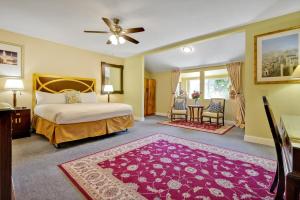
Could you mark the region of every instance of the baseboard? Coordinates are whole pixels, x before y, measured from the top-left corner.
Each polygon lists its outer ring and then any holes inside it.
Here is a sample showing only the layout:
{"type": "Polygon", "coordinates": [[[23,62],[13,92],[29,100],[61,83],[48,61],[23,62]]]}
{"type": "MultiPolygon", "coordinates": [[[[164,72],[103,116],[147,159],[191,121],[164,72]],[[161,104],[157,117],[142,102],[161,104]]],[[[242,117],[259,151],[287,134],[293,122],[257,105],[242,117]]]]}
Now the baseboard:
{"type": "Polygon", "coordinates": [[[169,114],[165,113],[156,112],[155,115],[162,116],[163,116],[167,117],[168,115],[169,114]]]}
{"type": "Polygon", "coordinates": [[[235,122],[230,120],[225,120],[224,123],[230,125],[235,125],[235,122]]]}
{"type": "Polygon", "coordinates": [[[144,117],[140,117],[134,116],[134,120],[137,121],[144,121],[146,119],[144,117]]]}
{"type": "Polygon", "coordinates": [[[245,135],[244,137],[244,141],[253,143],[266,145],[269,146],[274,146],[274,141],[270,138],[266,138],[251,136],[245,135]]]}

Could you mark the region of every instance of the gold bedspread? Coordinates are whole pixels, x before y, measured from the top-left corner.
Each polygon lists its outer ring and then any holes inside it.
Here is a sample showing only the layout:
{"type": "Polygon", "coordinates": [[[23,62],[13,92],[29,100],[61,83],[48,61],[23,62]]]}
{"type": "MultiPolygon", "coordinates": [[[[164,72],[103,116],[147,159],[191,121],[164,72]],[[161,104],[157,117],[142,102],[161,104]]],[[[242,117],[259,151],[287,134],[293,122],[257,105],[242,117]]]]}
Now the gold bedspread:
{"type": "Polygon", "coordinates": [[[33,128],[35,129],[37,134],[40,134],[46,136],[52,144],[59,144],[65,142],[77,140],[85,138],[99,136],[116,132],[124,130],[133,126],[134,120],[132,115],[123,116],[117,117],[96,121],[90,122],[86,122],[70,124],[56,124],[40,117],[35,115],[33,118],[32,123],[33,128]]]}

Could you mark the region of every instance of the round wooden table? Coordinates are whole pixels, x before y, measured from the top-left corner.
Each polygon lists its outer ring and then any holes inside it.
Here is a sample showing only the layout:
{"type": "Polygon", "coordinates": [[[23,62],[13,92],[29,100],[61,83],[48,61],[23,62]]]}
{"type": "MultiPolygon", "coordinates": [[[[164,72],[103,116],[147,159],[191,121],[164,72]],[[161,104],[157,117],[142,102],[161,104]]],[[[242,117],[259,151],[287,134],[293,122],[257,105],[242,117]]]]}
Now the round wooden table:
{"type": "Polygon", "coordinates": [[[197,110],[197,114],[196,117],[197,121],[202,123],[202,114],[204,107],[205,106],[199,105],[188,105],[189,110],[190,114],[190,120],[191,122],[195,122],[195,110],[197,110]]]}

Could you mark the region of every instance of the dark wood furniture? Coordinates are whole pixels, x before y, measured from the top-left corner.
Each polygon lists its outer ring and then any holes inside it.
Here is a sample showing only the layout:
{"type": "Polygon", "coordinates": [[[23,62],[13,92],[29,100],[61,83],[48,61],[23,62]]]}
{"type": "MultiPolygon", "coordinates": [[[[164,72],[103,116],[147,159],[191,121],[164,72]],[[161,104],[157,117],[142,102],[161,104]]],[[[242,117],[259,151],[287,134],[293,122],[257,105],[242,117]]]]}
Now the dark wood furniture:
{"type": "Polygon", "coordinates": [[[156,102],[155,104],[156,98],[156,83],[155,79],[145,79],[144,82],[144,114],[145,116],[154,115],[156,111],[156,102]]]}
{"type": "Polygon", "coordinates": [[[213,119],[217,120],[216,121],[217,126],[219,126],[219,121],[221,118],[223,127],[225,124],[225,99],[221,98],[211,98],[210,103],[203,111],[202,115],[201,116],[201,120],[202,122],[206,122],[213,123],[212,120],[213,119]],[[222,107],[222,110],[219,112],[209,112],[208,110],[212,103],[220,103],[222,107]],[[208,121],[204,121],[204,118],[208,118],[208,121]]]}
{"type": "Polygon", "coordinates": [[[270,191],[273,192],[277,185],[277,190],[276,194],[275,199],[278,200],[284,199],[284,191],[285,193],[286,200],[300,200],[300,116],[289,116],[287,115],[281,116],[280,127],[278,128],[273,114],[266,97],[263,98],[264,105],[268,120],[271,130],[275,145],[277,156],[277,168],[275,177],[272,185],[271,186],[270,191]]]}
{"type": "Polygon", "coordinates": [[[196,120],[197,118],[197,121],[202,123],[202,115],[204,107],[205,106],[199,105],[188,105],[190,116],[190,122],[195,122],[195,118],[196,120]],[[196,117],[196,119],[195,116],[195,111],[197,111],[196,114],[197,112],[196,117]]]}
{"type": "Polygon", "coordinates": [[[15,108],[15,109],[12,113],[12,137],[13,139],[17,138],[30,137],[31,118],[31,110],[26,108],[15,108]]]}
{"type": "Polygon", "coordinates": [[[280,126],[279,131],[282,142],[283,159],[285,166],[286,184],[286,188],[285,192],[286,200],[291,200],[298,199],[300,200],[300,116],[290,115],[281,115],[280,126]]]}
{"type": "Polygon", "coordinates": [[[12,195],[12,171],[11,167],[12,163],[12,149],[11,144],[12,146],[11,135],[11,124],[12,126],[11,120],[12,110],[0,110],[0,199],[3,200],[7,200],[11,199],[12,195]]]}
{"type": "Polygon", "coordinates": [[[277,158],[277,165],[276,174],[270,189],[270,192],[273,192],[277,185],[277,191],[275,196],[275,200],[283,200],[283,197],[285,189],[285,176],[283,159],[281,147],[282,146],[282,142],[280,136],[278,127],[276,123],[275,118],[271,109],[269,105],[269,103],[266,97],[264,96],[263,95],[263,100],[264,106],[268,121],[271,131],[275,146],[277,158]]]}

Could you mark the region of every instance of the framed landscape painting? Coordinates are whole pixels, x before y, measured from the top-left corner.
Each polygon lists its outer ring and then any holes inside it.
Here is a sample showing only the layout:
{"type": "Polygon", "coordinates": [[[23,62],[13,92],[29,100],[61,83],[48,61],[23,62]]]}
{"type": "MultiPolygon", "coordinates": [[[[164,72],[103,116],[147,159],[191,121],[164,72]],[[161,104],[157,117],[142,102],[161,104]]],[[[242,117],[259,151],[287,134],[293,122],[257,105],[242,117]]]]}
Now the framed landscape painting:
{"type": "Polygon", "coordinates": [[[0,42],[0,77],[22,77],[23,75],[23,70],[22,65],[23,67],[22,54],[22,46],[14,44],[2,42],[0,42]]]}
{"type": "Polygon", "coordinates": [[[295,83],[300,81],[296,79],[292,79],[291,75],[296,68],[300,63],[300,27],[295,27],[297,28],[292,28],[264,34],[255,36],[255,81],[257,84],[276,83],[295,83]]]}

